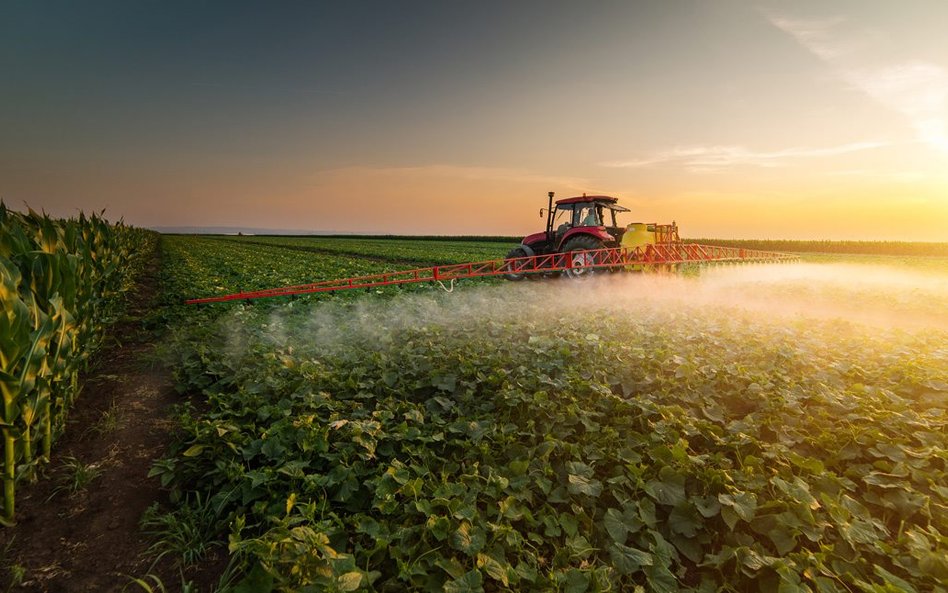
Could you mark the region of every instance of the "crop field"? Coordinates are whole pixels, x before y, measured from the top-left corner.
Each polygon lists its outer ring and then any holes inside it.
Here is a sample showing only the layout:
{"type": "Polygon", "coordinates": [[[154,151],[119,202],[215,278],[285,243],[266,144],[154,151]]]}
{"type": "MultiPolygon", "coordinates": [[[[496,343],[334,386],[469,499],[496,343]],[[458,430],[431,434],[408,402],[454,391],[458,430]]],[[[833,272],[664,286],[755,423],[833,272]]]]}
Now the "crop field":
{"type": "Polygon", "coordinates": [[[503,258],[518,242],[496,242],[366,239],[355,237],[338,238],[308,237],[247,236],[243,237],[226,237],[230,240],[257,245],[279,246],[299,251],[367,257],[400,263],[413,263],[421,265],[440,265],[503,258]]]}
{"type": "MultiPolygon", "coordinates": [[[[711,269],[696,276],[606,275],[579,282],[462,282],[452,294],[426,285],[249,303],[175,308],[167,355],[186,400],[173,450],[151,470],[171,492],[172,505],[151,521],[184,524],[227,549],[241,590],[316,591],[787,591],[837,592],[944,591],[948,588],[948,296],[948,265],[942,257],[909,268],[837,256],[792,264],[711,269]]],[[[405,263],[447,263],[501,257],[510,246],[496,243],[308,238],[164,236],[164,301],[405,268],[405,263]]]]}
{"type": "Polygon", "coordinates": [[[473,258],[500,259],[515,245],[502,243],[453,242],[435,241],[396,241],[372,240],[364,244],[354,239],[336,239],[281,237],[211,237],[184,236],[170,238],[167,243],[169,255],[188,268],[182,275],[203,275],[216,283],[206,287],[213,290],[256,289],[329,278],[363,275],[403,269],[407,266],[425,266],[465,262],[473,258]]]}

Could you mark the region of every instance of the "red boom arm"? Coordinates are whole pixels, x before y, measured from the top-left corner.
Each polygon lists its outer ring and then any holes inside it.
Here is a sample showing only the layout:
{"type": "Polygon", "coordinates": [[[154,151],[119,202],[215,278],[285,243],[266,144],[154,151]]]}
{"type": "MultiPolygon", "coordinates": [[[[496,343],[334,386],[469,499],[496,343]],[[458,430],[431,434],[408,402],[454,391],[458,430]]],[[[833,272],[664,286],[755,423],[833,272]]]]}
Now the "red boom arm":
{"type": "Polygon", "coordinates": [[[796,260],[797,256],[782,253],[738,248],[676,243],[663,243],[630,249],[621,247],[584,251],[581,258],[575,257],[579,252],[573,252],[447,265],[370,275],[262,290],[245,292],[187,300],[188,304],[209,303],[365,288],[423,282],[442,281],[513,274],[560,272],[580,268],[622,268],[626,266],[640,266],[644,269],[691,263],[702,264],[756,262],[776,262],[796,260]]]}

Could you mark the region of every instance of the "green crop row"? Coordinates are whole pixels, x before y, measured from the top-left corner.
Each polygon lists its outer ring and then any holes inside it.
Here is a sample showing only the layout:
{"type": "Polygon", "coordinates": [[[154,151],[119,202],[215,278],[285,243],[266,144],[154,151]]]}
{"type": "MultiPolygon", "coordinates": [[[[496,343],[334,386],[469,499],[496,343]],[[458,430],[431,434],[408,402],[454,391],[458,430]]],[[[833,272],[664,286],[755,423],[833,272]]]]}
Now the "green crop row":
{"type": "Polygon", "coordinates": [[[627,591],[944,592],[948,583],[948,356],[945,331],[890,331],[833,321],[775,319],[772,315],[655,299],[590,299],[563,282],[483,288],[449,296],[411,295],[373,304],[320,303],[269,310],[235,307],[217,325],[181,335],[174,354],[180,389],[205,396],[199,410],[185,409],[173,454],[153,467],[180,506],[201,504],[211,529],[227,530],[230,550],[244,570],[246,591],[627,591]]]}
{"type": "MultiPolygon", "coordinates": [[[[318,251],[365,256],[388,260],[427,263],[434,265],[503,258],[518,240],[496,241],[479,241],[444,238],[434,239],[357,237],[353,236],[330,237],[318,236],[229,236],[224,239],[249,243],[275,245],[318,251]]],[[[948,243],[883,241],[784,240],[705,239],[685,239],[686,242],[764,250],[810,253],[865,255],[938,256],[948,256],[948,243]]]]}
{"type": "Polygon", "coordinates": [[[63,430],[67,414],[78,392],[78,374],[101,341],[105,329],[121,310],[124,293],[130,288],[133,276],[140,268],[142,254],[149,252],[157,237],[155,233],[109,223],[99,215],[59,221],[32,211],[26,214],[10,211],[0,202],[0,299],[4,307],[0,319],[0,382],[3,398],[2,430],[4,445],[3,484],[3,518],[12,522],[15,511],[15,484],[22,478],[33,478],[37,464],[48,461],[53,440],[63,430]]]}
{"type": "MultiPolygon", "coordinates": [[[[363,235],[341,234],[330,234],[328,235],[315,235],[319,237],[328,239],[337,238],[350,239],[348,238],[371,239],[393,241],[449,242],[484,243],[499,243],[518,244],[523,236],[474,235],[384,235],[363,235]]],[[[288,237],[313,237],[314,235],[281,235],[288,237]]]]}
{"type": "MultiPolygon", "coordinates": [[[[162,237],[162,248],[165,261],[161,283],[163,287],[162,307],[156,314],[176,317],[192,315],[198,306],[184,306],[184,301],[190,298],[209,297],[241,292],[397,271],[407,267],[401,258],[391,261],[384,258],[389,249],[380,249],[380,257],[367,257],[349,252],[348,247],[335,249],[290,249],[278,242],[271,244],[259,241],[243,241],[231,237],[170,235],[162,237]]],[[[364,293],[365,289],[358,291],[350,291],[295,297],[301,301],[349,299],[364,293]]],[[[389,293],[431,291],[440,289],[433,284],[417,284],[390,288],[389,293]]],[[[214,312],[227,311],[228,305],[200,305],[200,309],[214,312]]],[[[378,288],[372,292],[386,291],[378,288]]],[[[283,298],[273,302],[284,302],[283,298]]],[[[266,237],[266,241],[276,238],[266,237]]]]}
{"type": "Polygon", "coordinates": [[[289,249],[346,255],[362,256],[380,260],[419,266],[440,265],[486,260],[502,259],[517,243],[464,241],[388,239],[378,239],[358,237],[340,237],[336,238],[316,237],[252,236],[230,237],[224,239],[249,244],[282,246],[289,249]]]}
{"type": "Polygon", "coordinates": [[[268,245],[227,242],[214,237],[198,236],[167,236],[162,238],[164,255],[170,258],[165,267],[169,272],[167,280],[182,279],[186,284],[179,286],[181,293],[193,296],[208,296],[313,282],[340,276],[355,276],[393,270],[393,266],[384,263],[317,253],[296,252],[268,245]]]}

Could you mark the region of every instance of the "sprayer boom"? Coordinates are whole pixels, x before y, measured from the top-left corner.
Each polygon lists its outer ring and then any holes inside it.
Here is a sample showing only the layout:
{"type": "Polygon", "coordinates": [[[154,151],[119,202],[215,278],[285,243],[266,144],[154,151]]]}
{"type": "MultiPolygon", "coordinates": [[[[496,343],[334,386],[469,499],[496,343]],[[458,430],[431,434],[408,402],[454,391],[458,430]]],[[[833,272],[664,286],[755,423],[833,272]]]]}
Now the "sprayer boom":
{"type": "Polygon", "coordinates": [[[187,300],[188,304],[210,303],[366,288],[425,282],[449,282],[460,279],[496,276],[521,277],[525,275],[555,275],[562,273],[576,277],[599,270],[620,271],[648,271],[671,270],[686,264],[708,265],[713,264],[766,263],[792,261],[799,258],[790,254],[739,248],[680,243],[646,245],[633,248],[624,247],[584,250],[431,267],[318,282],[314,283],[187,300]]]}

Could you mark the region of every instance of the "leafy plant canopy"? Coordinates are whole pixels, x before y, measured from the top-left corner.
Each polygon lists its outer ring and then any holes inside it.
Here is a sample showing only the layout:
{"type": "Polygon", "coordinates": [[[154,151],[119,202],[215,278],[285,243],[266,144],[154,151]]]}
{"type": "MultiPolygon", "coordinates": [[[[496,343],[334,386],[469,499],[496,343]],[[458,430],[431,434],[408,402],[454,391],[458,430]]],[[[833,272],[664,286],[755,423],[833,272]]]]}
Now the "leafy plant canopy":
{"type": "Polygon", "coordinates": [[[173,350],[180,391],[202,395],[206,402],[184,406],[176,448],[152,470],[182,505],[199,499],[229,531],[229,550],[244,563],[243,591],[634,591],[810,591],[822,593],[946,590],[948,579],[948,505],[946,399],[948,392],[948,335],[943,331],[901,331],[830,320],[780,318],[724,307],[589,298],[590,291],[546,285],[482,288],[443,297],[427,292],[374,300],[334,300],[278,308],[234,305],[218,321],[180,331],[173,350]]]}

